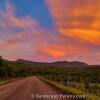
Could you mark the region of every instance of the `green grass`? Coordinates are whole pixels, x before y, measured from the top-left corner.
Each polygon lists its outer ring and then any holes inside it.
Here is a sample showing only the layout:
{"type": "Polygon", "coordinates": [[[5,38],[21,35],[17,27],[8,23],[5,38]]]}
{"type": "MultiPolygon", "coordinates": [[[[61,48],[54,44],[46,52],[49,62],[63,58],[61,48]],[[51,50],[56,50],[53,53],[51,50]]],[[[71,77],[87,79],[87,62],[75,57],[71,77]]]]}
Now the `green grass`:
{"type": "MultiPolygon", "coordinates": [[[[42,78],[40,79],[45,80],[43,81],[47,82],[55,86],[56,87],[66,91],[68,91],[74,94],[79,95],[85,95],[85,92],[81,89],[76,89],[72,87],[68,86],[66,86],[63,84],[49,80],[42,78]]],[[[87,93],[86,96],[86,100],[100,100],[100,97],[97,96],[91,93],[87,93]]]]}

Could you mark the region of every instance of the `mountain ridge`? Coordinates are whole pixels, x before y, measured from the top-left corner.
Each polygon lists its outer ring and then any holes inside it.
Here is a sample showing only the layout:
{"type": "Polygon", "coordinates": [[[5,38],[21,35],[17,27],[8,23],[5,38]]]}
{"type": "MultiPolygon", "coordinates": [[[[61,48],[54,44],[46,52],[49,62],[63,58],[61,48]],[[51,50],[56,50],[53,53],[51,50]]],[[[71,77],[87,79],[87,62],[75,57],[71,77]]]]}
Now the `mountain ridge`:
{"type": "Polygon", "coordinates": [[[27,65],[41,66],[52,66],[50,67],[55,66],[62,67],[60,66],[67,67],[72,67],[70,66],[74,67],[78,67],[77,66],[81,67],[88,66],[88,64],[83,62],[77,61],[71,61],[73,62],[66,61],[62,61],[48,62],[37,62],[31,61],[20,59],[19,59],[15,61],[14,62],[27,65]]]}

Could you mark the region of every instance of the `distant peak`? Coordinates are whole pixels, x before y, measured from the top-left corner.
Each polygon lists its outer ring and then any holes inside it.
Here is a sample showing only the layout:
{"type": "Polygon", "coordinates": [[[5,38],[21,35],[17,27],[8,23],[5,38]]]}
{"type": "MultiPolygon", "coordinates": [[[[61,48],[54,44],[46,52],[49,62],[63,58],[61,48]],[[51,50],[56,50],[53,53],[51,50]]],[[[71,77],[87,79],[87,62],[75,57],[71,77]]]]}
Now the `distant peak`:
{"type": "Polygon", "coordinates": [[[60,63],[63,64],[61,63],[65,64],[70,62],[67,61],[55,61],[57,62],[52,62],[56,64],[60,63]]]}
{"type": "Polygon", "coordinates": [[[31,62],[31,61],[20,59],[19,59],[14,62],[31,62]]]}
{"type": "Polygon", "coordinates": [[[77,61],[73,61],[69,63],[78,64],[88,65],[88,64],[83,62],[77,61]]]}

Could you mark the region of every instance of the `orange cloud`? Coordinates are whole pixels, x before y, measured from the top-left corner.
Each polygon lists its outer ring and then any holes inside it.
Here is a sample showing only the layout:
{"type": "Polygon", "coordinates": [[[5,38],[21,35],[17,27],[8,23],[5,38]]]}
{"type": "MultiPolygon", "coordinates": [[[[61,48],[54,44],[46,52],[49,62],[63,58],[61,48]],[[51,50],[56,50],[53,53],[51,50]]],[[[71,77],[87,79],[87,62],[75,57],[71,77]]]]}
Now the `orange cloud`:
{"type": "Polygon", "coordinates": [[[100,1],[98,0],[99,1],[91,0],[62,0],[64,1],[58,0],[46,0],[46,1],[50,8],[51,13],[57,27],[57,30],[62,34],[66,36],[69,36],[79,40],[81,40],[85,42],[89,42],[95,44],[99,44],[100,46],[100,24],[99,26],[100,20],[100,12],[99,14],[100,10],[100,1]]]}
{"type": "Polygon", "coordinates": [[[60,29],[59,32],[66,36],[69,36],[80,40],[92,43],[96,44],[100,44],[100,32],[98,31],[90,30],[76,29],[60,29]]]}
{"type": "Polygon", "coordinates": [[[51,56],[55,58],[59,58],[65,56],[65,49],[63,47],[59,46],[55,47],[56,46],[49,46],[45,48],[44,47],[44,52],[51,56]]]}
{"type": "Polygon", "coordinates": [[[39,40],[36,47],[37,51],[37,55],[39,55],[46,56],[46,54],[48,58],[58,59],[62,59],[61,58],[63,59],[66,58],[67,59],[72,57],[76,57],[82,55],[86,55],[91,52],[90,51],[89,49],[84,47],[85,46],[81,46],[81,44],[73,44],[65,42],[61,42],[60,39],[61,41],[61,37],[57,37],[57,38],[54,42],[53,44],[50,44],[45,41],[42,41],[42,45],[39,44],[41,44],[41,40],[39,43],[39,40]]]}

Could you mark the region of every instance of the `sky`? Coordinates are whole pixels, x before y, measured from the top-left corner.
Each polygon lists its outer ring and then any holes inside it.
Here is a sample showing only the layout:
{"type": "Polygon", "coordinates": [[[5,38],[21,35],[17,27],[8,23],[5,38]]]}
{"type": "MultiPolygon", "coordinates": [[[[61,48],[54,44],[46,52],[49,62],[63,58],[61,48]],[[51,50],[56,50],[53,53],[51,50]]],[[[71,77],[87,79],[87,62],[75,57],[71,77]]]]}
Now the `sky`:
{"type": "Polygon", "coordinates": [[[15,61],[13,60],[21,59],[44,62],[63,61],[80,61],[85,62],[89,64],[100,64],[100,0],[0,0],[0,55],[5,59],[15,61]]]}

